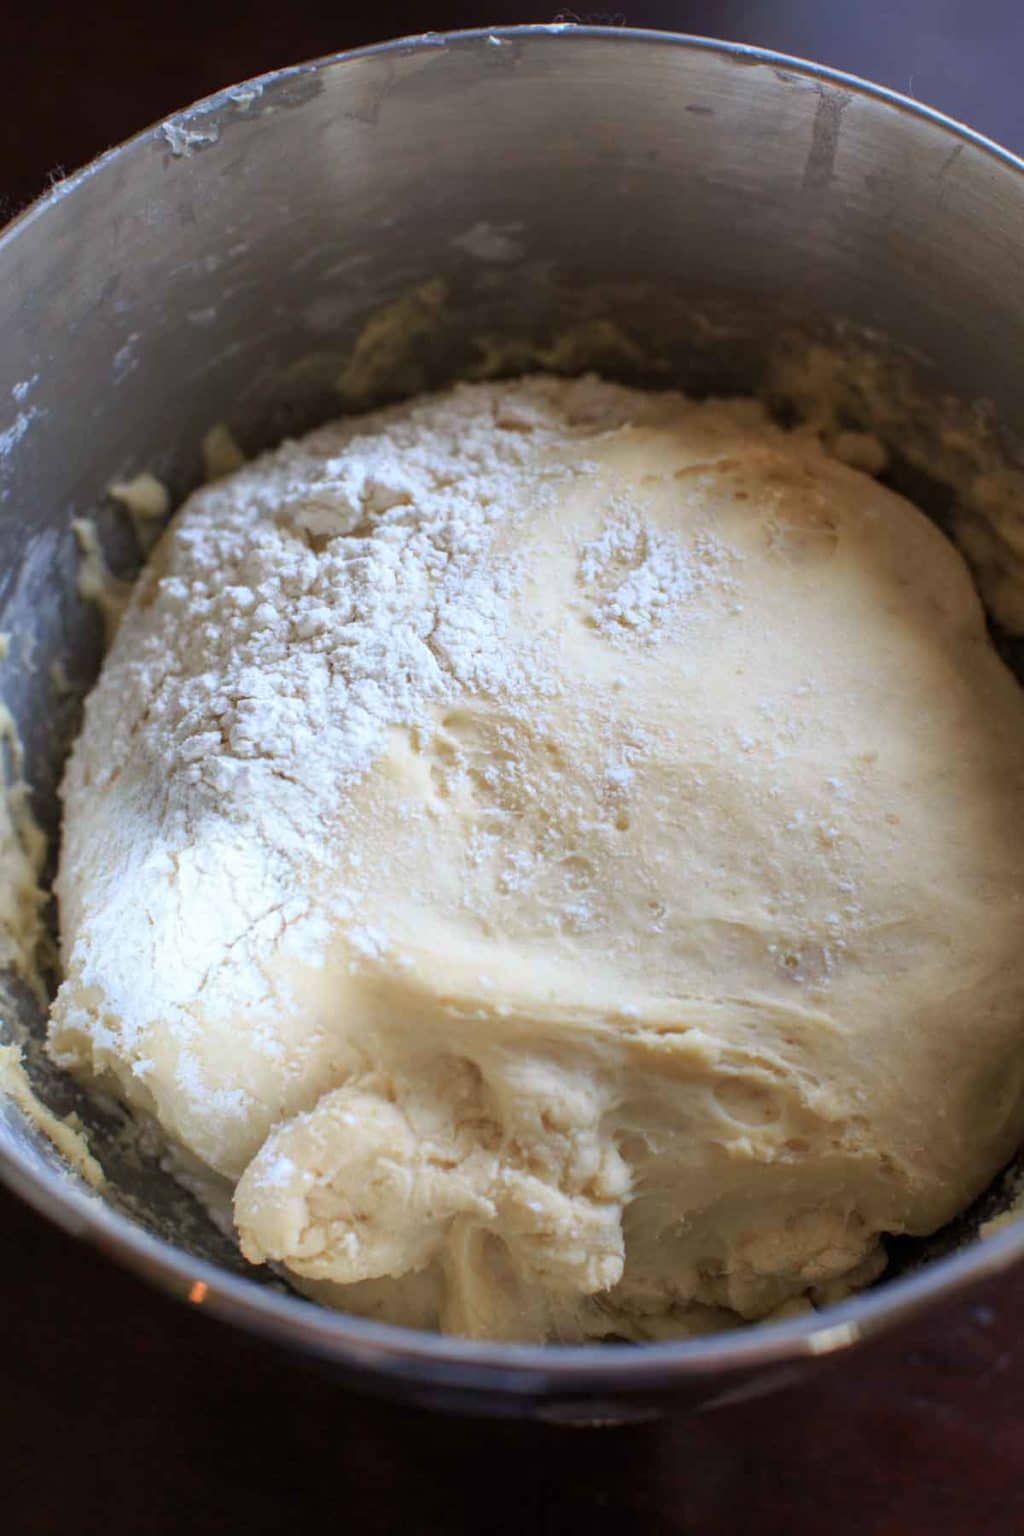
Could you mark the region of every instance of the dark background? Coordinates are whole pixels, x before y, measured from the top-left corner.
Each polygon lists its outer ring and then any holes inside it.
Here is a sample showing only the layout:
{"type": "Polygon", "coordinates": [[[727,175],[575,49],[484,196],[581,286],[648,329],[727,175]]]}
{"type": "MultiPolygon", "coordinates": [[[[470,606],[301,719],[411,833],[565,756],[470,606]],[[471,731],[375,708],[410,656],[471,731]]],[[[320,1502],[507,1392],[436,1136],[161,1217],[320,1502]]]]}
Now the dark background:
{"type": "MultiPolygon", "coordinates": [[[[1024,1274],[990,1285],[891,1339],[827,1366],[813,1382],[758,1403],[626,1429],[582,1432],[431,1416],[356,1397],[192,1312],[174,1306],[59,1234],[0,1192],[0,1531],[15,1536],[70,1533],[146,1536],[289,1532],[555,1533],[592,1530],[767,1536],[999,1536],[1024,1533],[1024,1274]]],[[[100,150],[216,88],[277,66],[401,33],[572,16],[544,4],[379,3],[366,9],[302,0],[212,0],[204,6],[125,0],[65,5],[10,0],[0,11],[0,57],[5,65],[0,107],[0,214],[9,215],[100,150]]],[[[1024,151],[1024,96],[1020,82],[1023,0],[706,0],[630,3],[618,12],[577,17],[736,38],[819,60],[898,88],[1024,151]]]]}

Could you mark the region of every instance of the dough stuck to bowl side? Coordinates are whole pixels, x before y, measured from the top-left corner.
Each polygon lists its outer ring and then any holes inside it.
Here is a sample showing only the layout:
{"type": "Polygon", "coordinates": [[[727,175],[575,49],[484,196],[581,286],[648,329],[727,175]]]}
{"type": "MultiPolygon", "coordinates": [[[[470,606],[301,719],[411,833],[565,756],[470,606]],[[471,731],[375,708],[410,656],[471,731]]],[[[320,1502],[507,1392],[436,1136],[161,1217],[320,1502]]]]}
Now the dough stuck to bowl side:
{"type": "Polygon", "coordinates": [[[1024,696],[988,641],[983,611],[958,552],[915,507],[746,401],[695,402],[599,382],[540,376],[455,390],[322,428],[195,492],[155,548],[108,656],[66,771],[59,892],[64,979],[53,1009],[50,1049],[58,1062],[156,1118],[172,1146],[232,1187],[242,1251],[335,1306],[398,1322],[499,1339],[646,1338],[723,1326],[870,1282],[883,1266],[882,1234],[933,1232],[979,1194],[1024,1136],[1024,696]]]}

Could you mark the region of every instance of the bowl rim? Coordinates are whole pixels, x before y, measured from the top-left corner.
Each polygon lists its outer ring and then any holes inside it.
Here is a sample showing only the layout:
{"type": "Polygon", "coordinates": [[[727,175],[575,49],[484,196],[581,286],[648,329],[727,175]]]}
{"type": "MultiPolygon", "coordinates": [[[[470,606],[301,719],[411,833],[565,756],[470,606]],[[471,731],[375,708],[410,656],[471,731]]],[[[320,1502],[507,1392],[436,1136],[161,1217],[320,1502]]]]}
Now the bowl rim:
{"type": "MultiPolygon", "coordinates": [[[[1024,1257],[1024,1219],[1011,1222],[993,1235],[817,1313],[699,1337],[627,1346],[494,1343],[405,1328],[336,1311],[199,1259],[148,1232],[79,1184],[59,1165],[43,1167],[17,1144],[0,1150],[0,1182],[57,1225],[174,1296],[277,1343],[367,1374],[457,1388],[481,1388],[535,1396],[604,1390],[623,1392],[666,1388],[692,1378],[732,1377],[768,1367],[828,1355],[871,1337],[1012,1267],[1024,1257]]],[[[58,182],[0,229],[0,253],[26,228],[135,146],[156,145],[165,129],[197,125],[237,101],[238,90],[296,81],[370,57],[496,46],[528,40],[545,46],[668,47],[714,55],[737,64],[759,65],[868,99],[932,125],[957,144],[974,146],[1012,172],[1024,172],[1023,159],[953,118],[885,87],[830,67],[768,49],[684,33],[556,22],[415,34],[307,60],[222,89],[148,126],[58,182]]]]}

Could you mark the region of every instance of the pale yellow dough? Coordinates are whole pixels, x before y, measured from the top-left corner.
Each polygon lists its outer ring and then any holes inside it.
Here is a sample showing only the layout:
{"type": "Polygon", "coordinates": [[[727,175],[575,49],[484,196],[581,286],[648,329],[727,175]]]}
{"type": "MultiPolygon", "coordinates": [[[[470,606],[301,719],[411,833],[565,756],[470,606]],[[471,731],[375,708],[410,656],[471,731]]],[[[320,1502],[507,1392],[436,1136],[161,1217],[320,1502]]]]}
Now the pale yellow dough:
{"type": "Polygon", "coordinates": [[[169,1140],[233,1186],[242,1249],[339,1307],[475,1336],[520,1339],[650,1336],[761,1317],[797,1297],[828,1297],[879,1272],[881,1233],[930,1233],[982,1190],[1024,1134],[1024,699],[987,639],[983,614],[959,554],[913,506],[748,404],[641,394],[599,382],[540,379],[471,387],[322,430],[193,495],[158,548],[111,649],[67,772],[60,896],[65,979],[52,1014],[55,1058],[157,1117],[169,1140]]]}

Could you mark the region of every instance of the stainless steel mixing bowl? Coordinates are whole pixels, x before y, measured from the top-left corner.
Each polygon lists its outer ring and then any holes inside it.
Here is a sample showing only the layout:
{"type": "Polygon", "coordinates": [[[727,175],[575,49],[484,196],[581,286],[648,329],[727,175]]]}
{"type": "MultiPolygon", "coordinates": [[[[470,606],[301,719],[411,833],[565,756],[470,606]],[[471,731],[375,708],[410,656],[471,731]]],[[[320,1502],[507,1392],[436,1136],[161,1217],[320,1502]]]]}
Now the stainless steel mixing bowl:
{"type": "MultiPolygon", "coordinates": [[[[495,356],[511,368],[558,336],[554,362],[596,361],[627,376],[707,389],[756,387],[781,329],[835,318],[882,333],[917,359],[932,388],[990,401],[1009,436],[1024,424],[1024,178],[1020,161],[966,130],[892,94],[816,67],[754,50],[668,35],[557,26],[406,40],[302,66],[223,92],[143,134],[57,186],[0,237],[0,627],[13,637],[0,688],[20,727],[39,821],[56,836],[55,782],[80,695],[100,662],[100,624],[76,594],[75,515],[95,515],[116,565],[136,563],[135,544],[103,495],[111,480],[150,468],[181,496],[199,479],[199,439],[213,421],[227,421],[248,451],[339,411],[338,379],[362,373],[371,396],[432,385],[495,356]],[[71,679],[71,694],[53,690],[50,667],[59,658],[71,679]],[[401,345],[385,324],[364,330],[369,316],[400,319],[401,345]]],[[[342,1376],[422,1402],[583,1422],[647,1414],[670,1399],[708,1406],[769,1389],[825,1357],[1018,1260],[1024,1249],[1022,1224],[919,1265],[822,1314],[692,1342],[575,1348],[498,1347],[398,1330],[319,1309],[248,1268],[173,1180],[126,1155],[117,1109],[82,1098],[29,1049],[40,1094],[60,1110],[79,1109],[110,1179],[108,1201],[87,1193],[11,1103],[0,1110],[0,1175],[40,1211],[176,1295],[327,1364],[342,1376]]],[[[38,1043],[45,1024],[41,1004],[12,980],[5,1021],[38,1043]]]]}

